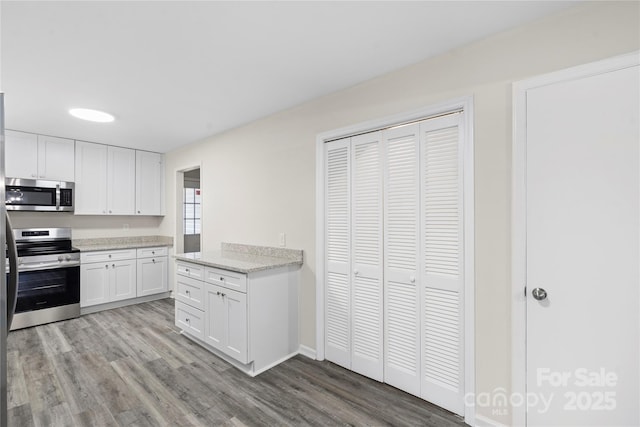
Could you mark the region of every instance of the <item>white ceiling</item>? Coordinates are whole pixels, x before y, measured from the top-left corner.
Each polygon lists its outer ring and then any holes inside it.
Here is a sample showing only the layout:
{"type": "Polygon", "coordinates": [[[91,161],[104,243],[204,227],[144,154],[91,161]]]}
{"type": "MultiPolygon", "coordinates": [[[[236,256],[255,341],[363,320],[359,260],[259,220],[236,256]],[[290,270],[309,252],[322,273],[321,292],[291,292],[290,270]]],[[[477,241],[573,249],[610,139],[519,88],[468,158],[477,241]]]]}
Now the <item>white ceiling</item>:
{"type": "Polygon", "coordinates": [[[6,128],[164,152],[372,78],[570,6],[575,2],[534,1],[496,2],[472,1],[388,2],[180,2],[100,2],[22,2],[1,1],[1,87],[5,94],[6,128]],[[118,118],[111,124],[84,123],[66,113],[72,106],[105,110],[118,118]]]}

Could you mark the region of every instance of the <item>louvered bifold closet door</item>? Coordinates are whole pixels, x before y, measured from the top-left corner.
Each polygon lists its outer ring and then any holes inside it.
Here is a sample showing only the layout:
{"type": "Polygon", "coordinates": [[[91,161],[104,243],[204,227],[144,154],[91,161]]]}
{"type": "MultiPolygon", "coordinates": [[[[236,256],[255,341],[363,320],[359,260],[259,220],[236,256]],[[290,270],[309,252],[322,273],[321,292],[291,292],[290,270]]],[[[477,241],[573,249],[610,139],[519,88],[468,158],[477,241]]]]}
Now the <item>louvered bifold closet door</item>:
{"type": "Polygon", "coordinates": [[[385,318],[384,322],[385,336],[385,382],[415,395],[420,395],[420,330],[419,245],[419,126],[415,124],[392,128],[384,131],[385,173],[385,222],[384,243],[385,247],[384,276],[385,318]]]}
{"type": "Polygon", "coordinates": [[[382,242],[383,186],[382,177],[381,132],[374,132],[352,137],[351,142],[351,220],[352,267],[351,294],[351,329],[352,345],[351,370],[379,381],[383,381],[383,300],[382,265],[383,259],[382,242]]]}
{"type": "Polygon", "coordinates": [[[325,192],[325,264],[326,268],[325,287],[325,355],[327,359],[337,364],[350,369],[351,365],[350,355],[351,341],[350,321],[351,315],[350,250],[350,138],[325,143],[325,169],[326,173],[325,192]]]}
{"type": "Polygon", "coordinates": [[[461,416],[464,412],[464,391],[463,280],[463,244],[462,143],[463,139],[461,122],[463,112],[437,118],[423,121],[420,126],[421,178],[422,272],[421,276],[422,296],[421,306],[422,332],[422,352],[421,397],[461,416]]]}

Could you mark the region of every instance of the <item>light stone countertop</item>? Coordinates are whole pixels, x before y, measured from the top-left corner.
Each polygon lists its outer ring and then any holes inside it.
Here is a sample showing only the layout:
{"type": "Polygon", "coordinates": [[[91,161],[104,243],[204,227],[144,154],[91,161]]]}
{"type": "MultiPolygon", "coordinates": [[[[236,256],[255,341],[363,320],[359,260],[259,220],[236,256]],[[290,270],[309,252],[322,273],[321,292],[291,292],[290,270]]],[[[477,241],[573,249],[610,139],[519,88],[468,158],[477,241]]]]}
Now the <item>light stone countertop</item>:
{"type": "Polygon", "coordinates": [[[173,247],[173,238],[166,236],[135,236],[133,237],[94,238],[92,239],[73,239],[72,246],[83,252],[139,248],[161,246],[173,247]]]}
{"type": "Polygon", "coordinates": [[[205,266],[214,267],[246,274],[259,271],[289,266],[301,266],[303,263],[303,250],[298,250],[270,247],[223,243],[222,244],[221,250],[213,251],[179,254],[175,255],[176,260],[190,262],[205,266]]]}

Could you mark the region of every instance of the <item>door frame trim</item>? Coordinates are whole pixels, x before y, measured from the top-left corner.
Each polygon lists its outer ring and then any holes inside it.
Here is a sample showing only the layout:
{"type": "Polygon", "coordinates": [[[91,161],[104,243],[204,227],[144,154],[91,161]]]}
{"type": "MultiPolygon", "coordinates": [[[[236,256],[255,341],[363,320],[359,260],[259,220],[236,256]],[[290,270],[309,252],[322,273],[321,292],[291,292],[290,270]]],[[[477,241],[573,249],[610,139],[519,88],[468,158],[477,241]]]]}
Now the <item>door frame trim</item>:
{"type": "MultiPolygon", "coordinates": [[[[526,94],[528,90],[553,84],[592,76],[640,65],[640,51],[634,52],[566,69],[545,74],[513,83],[512,87],[513,113],[512,186],[512,257],[511,262],[512,270],[511,305],[512,303],[511,353],[512,395],[526,396],[526,299],[524,293],[526,282],[526,123],[526,94]]],[[[522,406],[511,407],[513,425],[526,426],[526,407],[522,406]]]]}
{"type": "MultiPolygon", "coordinates": [[[[464,255],[464,343],[465,395],[475,394],[475,275],[474,178],[474,124],[473,96],[465,96],[420,109],[383,117],[318,134],[316,138],[316,268],[315,276],[316,294],[316,360],[325,360],[325,330],[324,326],[325,292],[324,282],[325,270],[325,230],[324,226],[325,198],[324,144],[329,141],[377,130],[396,125],[429,118],[459,110],[464,111],[465,136],[463,157],[464,255]]],[[[465,422],[470,425],[475,425],[475,406],[465,406],[465,422]]]]}

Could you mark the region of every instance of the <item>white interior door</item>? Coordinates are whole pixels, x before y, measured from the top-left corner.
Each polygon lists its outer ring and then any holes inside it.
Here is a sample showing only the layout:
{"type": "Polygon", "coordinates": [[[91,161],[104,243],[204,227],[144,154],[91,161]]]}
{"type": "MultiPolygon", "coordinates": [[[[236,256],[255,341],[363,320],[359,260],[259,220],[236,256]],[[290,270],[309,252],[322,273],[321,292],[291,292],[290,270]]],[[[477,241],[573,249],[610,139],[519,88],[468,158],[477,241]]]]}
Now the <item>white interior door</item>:
{"type": "Polygon", "coordinates": [[[384,130],[385,166],[385,290],[385,382],[415,395],[420,395],[420,301],[418,265],[419,261],[419,212],[420,208],[419,189],[419,124],[412,124],[384,130]]]}
{"type": "Polygon", "coordinates": [[[640,273],[640,240],[639,111],[640,77],[639,66],[529,89],[526,94],[526,327],[527,393],[531,398],[526,417],[527,425],[578,425],[585,426],[640,425],[640,273]]]}
{"type": "Polygon", "coordinates": [[[383,381],[383,275],[382,218],[383,212],[381,131],[351,137],[352,174],[351,185],[351,250],[352,254],[351,319],[351,370],[379,381],[383,381]]]}
{"type": "Polygon", "coordinates": [[[351,369],[351,361],[350,352],[351,344],[350,257],[350,137],[325,143],[326,154],[325,209],[325,263],[326,267],[325,288],[325,354],[327,359],[346,368],[351,369]]]}
{"type": "Polygon", "coordinates": [[[462,112],[424,121],[420,125],[421,189],[422,260],[421,291],[422,347],[421,397],[460,415],[464,414],[464,291],[463,164],[463,145],[462,112]]]}

